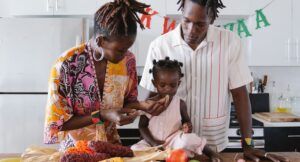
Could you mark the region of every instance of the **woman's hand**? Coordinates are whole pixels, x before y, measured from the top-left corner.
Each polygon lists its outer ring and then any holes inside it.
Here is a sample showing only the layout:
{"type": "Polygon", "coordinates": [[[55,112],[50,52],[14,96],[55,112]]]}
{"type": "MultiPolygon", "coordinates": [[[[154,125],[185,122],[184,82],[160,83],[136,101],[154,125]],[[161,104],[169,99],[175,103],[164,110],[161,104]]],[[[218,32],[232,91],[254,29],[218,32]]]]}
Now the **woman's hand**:
{"type": "Polygon", "coordinates": [[[192,133],[192,128],[193,130],[192,124],[189,122],[185,122],[187,123],[184,123],[182,127],[182,131],[185,133],[192,133]]]}
{"type": "Polygon", "coordinates": [[[142,110],[154,116],[157,116],[158,115],[165,110],[168,106],[170,101],[169,102],[169,97],[168,95],[156,101],[155,100],[151,100],[149,99],[143,102],[140,102],[140,104],[142,108],[142,110]]]}
{"type": "Polygon", "coordinates": [[[123,109],[104,109],[100,110],[100,119],[104,121],[109,121],[117,124],[121,126],[124,125],[132,123],[136,118],[138,116],[138,112],[133,109],[121,108],[123,109]]]}

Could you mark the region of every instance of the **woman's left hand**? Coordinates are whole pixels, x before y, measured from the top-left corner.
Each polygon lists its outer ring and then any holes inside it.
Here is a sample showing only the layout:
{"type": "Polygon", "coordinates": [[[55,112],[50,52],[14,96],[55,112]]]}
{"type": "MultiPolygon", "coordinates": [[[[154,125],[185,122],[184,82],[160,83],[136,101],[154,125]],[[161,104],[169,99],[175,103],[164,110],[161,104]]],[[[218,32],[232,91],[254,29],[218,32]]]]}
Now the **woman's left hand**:
{"type": "Polygon", "coordinates": [[[120,109],[104,109],[100,111],[101,120],[114,122],[115,123],[121,126],[124,125],[132,123],[136,118],[139,115],[138,112],[132,109],[124,108],[120,109]]]}

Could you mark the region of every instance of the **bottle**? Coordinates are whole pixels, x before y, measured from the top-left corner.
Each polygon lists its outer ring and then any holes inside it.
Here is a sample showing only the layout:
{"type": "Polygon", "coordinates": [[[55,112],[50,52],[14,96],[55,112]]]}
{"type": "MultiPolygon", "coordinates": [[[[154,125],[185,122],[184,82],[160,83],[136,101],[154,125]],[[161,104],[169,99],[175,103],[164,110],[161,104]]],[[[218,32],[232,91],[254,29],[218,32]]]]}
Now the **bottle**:
{"type": "Polygon", "coordinates": [[[269,92],[270,98],[270,112],[275,112],[275,110],[277,106],[277,102],[278,96],[276,88],[276,82],[274,81],[272,81],[272,84],[270,88],[270,94],[269,92]]]}

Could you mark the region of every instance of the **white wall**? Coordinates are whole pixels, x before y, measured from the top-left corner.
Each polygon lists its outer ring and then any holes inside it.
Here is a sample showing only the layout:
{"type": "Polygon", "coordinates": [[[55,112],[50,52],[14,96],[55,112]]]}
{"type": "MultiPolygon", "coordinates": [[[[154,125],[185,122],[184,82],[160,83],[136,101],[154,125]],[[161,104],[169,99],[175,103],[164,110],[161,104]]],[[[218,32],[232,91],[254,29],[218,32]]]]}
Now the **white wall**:
{"type": "Polygon", "coordinates": [[[274,81],[276,82],[276,86],[278,90],[278,92],[282,92],[286,90],[289,83],[291,90],[291,92],[292,94],[300,97],[300,67],[250,67],[250,70],[255,73],[255,74],[261,78],[262,78],[262,76],[266,74],[269,76],[268,81],[269,86],[270,86],[272,81],[274,81]]]}
{"type": "Polygon", "coordinates": [[[0,17],[4,17],[8,15],[9,11],[9,5],[8,1],[2,0],[0,0],[0,17]]]}

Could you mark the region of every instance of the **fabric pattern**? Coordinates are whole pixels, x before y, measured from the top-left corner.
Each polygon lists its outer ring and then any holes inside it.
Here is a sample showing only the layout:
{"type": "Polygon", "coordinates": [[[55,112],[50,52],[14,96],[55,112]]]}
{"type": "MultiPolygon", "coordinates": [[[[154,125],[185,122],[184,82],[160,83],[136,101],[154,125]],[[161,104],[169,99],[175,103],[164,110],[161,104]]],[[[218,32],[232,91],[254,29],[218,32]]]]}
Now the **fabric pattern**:
{"type": "Polygon", "coordinates": [[[88,44],[84,44],[77,47],[70,49],[57,59],[51,71],[49,82],[48,99],[47,103],[44,136],[44,143],[51,144],[62,142],[66,147],[71,146],[75,141],[84,139],[87,140],[97,140],[108,141],[112,143],[120,143],[119,137],[116,129],[116,125],[110,122],[106,122],[102,125],[91,125],[87,127],[75,130],[64,132],[60,130],[64,122],[68,120],[74,115],[88,115],[97,110],[101,109],[122,108],[124,104],[137,101],[137,82],[136,63],[134,55],[128,51],[125,55],[124,59],[118,63],[114,64],[108,61],[107,63],[102,102],[98,94],[99,88],[96,83],[96,76],[92,62],[92,56],[90,48],[88,44]]]}

